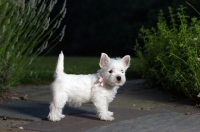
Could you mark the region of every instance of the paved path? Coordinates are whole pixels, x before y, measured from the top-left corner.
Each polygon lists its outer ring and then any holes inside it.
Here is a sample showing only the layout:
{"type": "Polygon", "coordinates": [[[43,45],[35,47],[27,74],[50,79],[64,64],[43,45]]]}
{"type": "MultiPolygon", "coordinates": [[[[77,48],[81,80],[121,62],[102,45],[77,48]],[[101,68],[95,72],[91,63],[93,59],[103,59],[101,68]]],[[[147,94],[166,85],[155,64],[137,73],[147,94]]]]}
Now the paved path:
{"type": "Polygon", "coordinates": [[[32,132],[34,131],[51,132],[77,132],[81,131],[88,132],[122,132],[120,131],[129,132],[196,132],[200,130],[200,109],[193,106],[193,104],[187,100],[177,98],[162,91],[157,89],[146,89],[144,86],[144,80],[139,79],[128,81],[124,86],[120,88],[117,95],[115,99],[110,106],[110,110],[114,112],[115,121],[100,121],[97,117],[92,105],[93,104],[86,104],[79,108],[65,106],[64,110],[65,118],[58,122],[51,122],[46,119],[49,111],[49,103],[51,100],[51,96],[49,86],[25,86],[16,88],[11,90],[17,93],[17,96],[11,100],[0,105],[0,127],[0,131],[32,132]],[[22,100],[18,98],[24,98],[22,100]]]}

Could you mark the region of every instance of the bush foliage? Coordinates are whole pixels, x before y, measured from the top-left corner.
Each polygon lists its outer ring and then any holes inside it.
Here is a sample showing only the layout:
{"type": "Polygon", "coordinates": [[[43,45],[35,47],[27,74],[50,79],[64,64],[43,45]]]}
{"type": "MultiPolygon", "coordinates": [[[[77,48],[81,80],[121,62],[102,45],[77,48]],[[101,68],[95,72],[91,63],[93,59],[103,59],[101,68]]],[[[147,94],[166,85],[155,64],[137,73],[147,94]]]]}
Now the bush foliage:
{"type": "Polygon", "coordinates": [[[191,99],[192,100],[197,101],[197,96],[200,91],[200,63],[199,59],[200,53],[200,22],[198,17],[191,17],[187,15],[185,11],[186,7],[180,6],[175,12],[170,6],[168,9],[170,14],[167,16],[163,14],[162,9],[158,16],[157,26],[149,29],[142,27],[139,33],[139,37],[137,44],[135,48],[137,54],[142,60],[144,64],[144,69],[143,74],[151,84],[157,84],[162,86],[163,88],[177,92],[191,99]],[[144,46],[139,46],[142,42],[144,46]]]}
{"type": "Polygon", "coordinates": [[[62,8],[60,12],[55,18],[51,19],[50,14],[58,0],[28,0],[30,1],[22,0],[2,0],[0,3],[0,63],[0,92],[10,86],[18,82],[23,73],[24,68],[31,65],[32,61],[45,49],[51,44],[55,44],[60,41],[63,37],[65,28],[64,27],[62,33],[53,39],[48,43],[49,40],[54,32],[58,29],[63,18],[66,12],[65,4],[66,6],[66,0],[65,1],[62,8]]]}

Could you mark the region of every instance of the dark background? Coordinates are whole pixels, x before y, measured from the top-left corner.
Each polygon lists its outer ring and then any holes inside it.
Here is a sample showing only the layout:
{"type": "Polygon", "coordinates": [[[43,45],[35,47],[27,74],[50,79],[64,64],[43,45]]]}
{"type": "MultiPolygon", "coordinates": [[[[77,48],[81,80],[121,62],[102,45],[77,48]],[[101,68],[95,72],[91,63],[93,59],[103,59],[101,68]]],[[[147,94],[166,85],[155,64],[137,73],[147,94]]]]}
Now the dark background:
{"type": "MultiPolygon", "coordinates": [[[[128,54],[134,56],[133,48],[136,42],[136,39],[138,35],[139,29],[143,26],[148,28],[149,27],[156,26],[157,18],[160,9],[162,9],[167,15],[168,11],[168,6],[173,7],[175,11],[179,5],[183,5],[187,7],[187,14],[192,17],[194,16],[199,17],[197,13],[189,6],[186,4],[185,0],[67,0],[67,13],[61,25],[67,25],[66,29],[65,36],[62,42],[56,45],[47,55],[58,55],[62,49],[65,55],[72,56],[100,56],[100,52],[104,52],[111,56],[122,56],[128,54]]],[[[58,3],[53,12],[52,15],[53,16],[61,10],[63,1],[62,0],[58,0],[58,3]]],[[[189,0],[188,2],[195,6],[200,12],[200,0],[189,0]]]]}

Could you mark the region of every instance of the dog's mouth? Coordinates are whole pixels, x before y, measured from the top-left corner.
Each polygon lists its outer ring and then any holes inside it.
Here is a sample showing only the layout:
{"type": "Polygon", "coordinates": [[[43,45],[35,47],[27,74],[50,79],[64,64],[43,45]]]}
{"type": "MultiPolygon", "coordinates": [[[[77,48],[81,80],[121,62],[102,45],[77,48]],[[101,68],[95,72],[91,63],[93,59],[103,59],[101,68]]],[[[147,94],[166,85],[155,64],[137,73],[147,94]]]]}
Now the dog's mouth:
{"type": "Polygon", "coordinates": [[[125,84],[122,82],[117,83],[120,85],[118,86],[121,86],[125,84]]]}
{"type": "Polygon", "coordinates": [[[114,82],[110,83],[112,82],[107,83],[108,85],[113,86],[122,86],[124,83],[121,81],[117,81],[115,82],[114,82]]]}
{"type": "Polygon", "coordinates": [[[123,83],[121,81],[117,81],[118,85],[119,84],[123,83]]]}
{"type": "Polygon", "coordinates": [[[124,82],[122,81],[116,81],[116,85],[120,86],[124,85],[124,82]]]}
{"type": "Polygon", "coordinates": [[[106,79],[109,81],[104,80],[106,84],[110,85],[111,86],[120,86],[124,85],[125,81],[123,77],[119,76],[116,76],[113,78],[106,79]]]}

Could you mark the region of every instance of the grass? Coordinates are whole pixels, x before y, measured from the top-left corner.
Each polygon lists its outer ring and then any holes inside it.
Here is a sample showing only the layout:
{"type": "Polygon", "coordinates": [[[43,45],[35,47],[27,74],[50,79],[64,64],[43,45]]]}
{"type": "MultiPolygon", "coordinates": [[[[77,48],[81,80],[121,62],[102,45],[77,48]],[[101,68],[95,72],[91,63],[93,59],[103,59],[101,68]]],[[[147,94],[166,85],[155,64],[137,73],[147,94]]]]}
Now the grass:
{"type": "MultiPolygon", "coordinates": [[[[23,77],[21,78],[19,86],[20,85],[33,85],[48,84],[53,81],[53,76],[55,69],[57,61],[57,57],[51,57],[47,56],[49,57],[39,57],[37,61],[25,69],[24,72],[25,73],[23,77]]],[[[65,68],[64,69],[65,72],[69,74],[88,74],[95,73],[99,68],[99,58],[97,57],[65,57],[64,64],[65,68]]],[[[131,63],[131,65],[127,71],[126,76],[127,74],[127,79],[140,78],[139,74],[141,70],[142,64],[140,60],[136,58],[132,58],[131,63]]]]}

